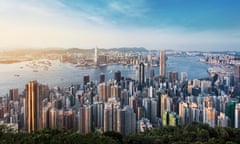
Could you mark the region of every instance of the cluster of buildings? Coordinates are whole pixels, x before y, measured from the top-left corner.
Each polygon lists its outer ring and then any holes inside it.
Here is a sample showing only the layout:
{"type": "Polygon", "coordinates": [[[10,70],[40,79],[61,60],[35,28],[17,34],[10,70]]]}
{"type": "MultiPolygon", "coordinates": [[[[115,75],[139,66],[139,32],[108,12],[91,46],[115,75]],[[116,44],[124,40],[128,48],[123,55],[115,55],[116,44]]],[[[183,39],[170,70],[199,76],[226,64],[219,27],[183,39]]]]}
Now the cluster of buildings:
{"type": "MultiPolygon", "coordinates": [[[[178,72],[166,72],[166,56],[165,51],[160,51],[159,60],[159,74],[155,74],[154,69],[149,68],[149,77],[146,76],[147,65],[143,62],[139,62],[138,69],[138,79],[136,80],[122,76],[120,70],[116,70],[114,74],[114,79],[105,80],[105,74],[100,72],[98,81],[91,81],[89,74],[83,75],[83,83],[65,88],[56,87],[51,88],[36,81],[31,81],[26,84],[24,92],[20,94],[17,89],[10,89],[8,97],[0,97],[0,121],[7,124],[11,123],[17,125],[18,131],[26,131],[30,133],[45,128],[60,128],[70,129],[84,134],[96,131],[104,132],[111,131],[115,131],[125,135],[149,130],[155,127],[168,126],[172,126],[189,124],[193,122],[206,123],[213,127],[219,126],[240,128],[240,110],[239,95],[234,95],[233,92],[239,85],[240,75],[240,66],[235,64],[234,83],[226,82],[226,77],[216,73],[214,76],[208,79],[200,79],[188,80],[187,72],[181,72],[179,77],[178,72]]],[[[94,59],[96,64],[99,59],[94,59]]]]}

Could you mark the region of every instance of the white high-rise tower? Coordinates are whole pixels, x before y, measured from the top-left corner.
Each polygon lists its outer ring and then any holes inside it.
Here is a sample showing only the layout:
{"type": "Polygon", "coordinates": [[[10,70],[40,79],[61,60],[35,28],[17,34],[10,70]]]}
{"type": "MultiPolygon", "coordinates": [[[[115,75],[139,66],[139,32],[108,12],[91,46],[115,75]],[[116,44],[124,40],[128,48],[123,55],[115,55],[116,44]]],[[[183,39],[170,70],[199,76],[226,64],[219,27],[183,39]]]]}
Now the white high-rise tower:
{"type": "Polygon", "coordinates": [[[96,65],[98,61],[98,54],[97,49],[98,49],[96,45],[95,50],[95,54],[94,61],[96,65]]]}

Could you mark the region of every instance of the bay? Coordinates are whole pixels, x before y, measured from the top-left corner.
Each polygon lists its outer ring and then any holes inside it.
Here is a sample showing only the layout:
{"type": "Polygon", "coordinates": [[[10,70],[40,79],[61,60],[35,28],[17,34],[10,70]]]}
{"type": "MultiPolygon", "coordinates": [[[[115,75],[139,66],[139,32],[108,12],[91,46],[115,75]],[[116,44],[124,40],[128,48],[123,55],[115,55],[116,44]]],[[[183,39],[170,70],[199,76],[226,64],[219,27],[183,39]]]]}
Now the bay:
{"type": "MultiPolygon", "coordinates": [[[[134,67],[125,65],[115,64],[102,67],[90,68],[83,68],[75,67],[75,65],[67,63],[61,63],[58,61],[51,61],[51,65],[48,70],[44,69],[38,69],[37,71],[33,71],[33,69],[27,66],[31,62],[24,62],[9,64],[0,64],[0,96],[6,95],[11,88],[19,88],[20,92],[22,91],[27,83],[32,80],[36,80],[41,83],[48,84],[49,87],[60,86],[64,87],[69,86],[72,84],[78,84],[82,83],[84,74],[89,74],[91,80],[99,80],[99,75],[101,72],[105,73],[105,80],[114,79],[114,73],[116,70],[120,70],[122,76],[137,79],[138,74],[138,70],[134,67]]],[[[208,77],[207,69],[211,66],[204,63],[198,61],[200,57],[181,57],[169,56],[167,60],[167,71],[179,71],[179,77],[181,72],[187,72],[189,79],[208,77]]],[[[159,67],[154,67],[155,76],[159,74],[159,67]]],[[[148,77],[148,74],[150,67],[146,67],[146,74],[148,77]]]]}

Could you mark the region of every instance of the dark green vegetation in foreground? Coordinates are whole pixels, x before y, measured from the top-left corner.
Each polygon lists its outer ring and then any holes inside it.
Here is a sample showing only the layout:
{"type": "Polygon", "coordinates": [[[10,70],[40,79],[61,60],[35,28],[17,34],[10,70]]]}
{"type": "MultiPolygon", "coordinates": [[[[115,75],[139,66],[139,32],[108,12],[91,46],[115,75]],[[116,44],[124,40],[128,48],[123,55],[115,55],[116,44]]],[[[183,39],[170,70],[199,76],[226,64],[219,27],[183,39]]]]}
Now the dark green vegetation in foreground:
{"type": "Polygon", "coordinates": [[[157,128],[147,132],[122,137],[119,133],[112,132],[108,132],[103,134],[97,133],[92,133],[85,135],[80,134],[76,132],[73,132],[65,130],[49,129],[45,129],[32,134],[24,133],[19,133],[15,134],[10,132],[6,133],[2,133],[4,128],[0,125],[0,143],[2,144],[6,143],[7,144],[15,144],[19,143],[30,144],[36,143],[37,144],[55,143],[57,144],[61,143],[68,144],[101,144],[124,143],[139,144],[137,143],[145,144],[149,144],[153,143],[154,144],[180,143],[184,144],[187,143],[191,143],[198,144],[205,143],[216,144],[214,143],[223,144],[240,144],[240,129],[229,128],[225,128],[221,127],[212,128],[205,124],[192,123],[194,124],[184,126],[172,127],[167,127],[157,128]]]}

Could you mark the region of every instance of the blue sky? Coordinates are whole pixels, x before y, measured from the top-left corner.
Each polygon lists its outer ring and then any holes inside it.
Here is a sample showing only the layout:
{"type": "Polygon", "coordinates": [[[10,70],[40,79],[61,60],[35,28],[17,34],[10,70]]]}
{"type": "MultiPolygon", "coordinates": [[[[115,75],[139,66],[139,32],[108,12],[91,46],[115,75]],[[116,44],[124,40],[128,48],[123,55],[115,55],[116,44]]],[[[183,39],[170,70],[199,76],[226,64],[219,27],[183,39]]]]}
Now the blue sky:
{"type": "Polygon", "coordinates": [[[43,48],[50,47],[60,47],[67,48],[71,47],[90,48],[97,46],[105,48],[120,47],[145,47],[151,49],[165,49],[188,50],[238,50],[240,47],[240,1],[236,0],[143,0],[0,0],[0,48],[19,47],[39,47],[43,48]]]}

